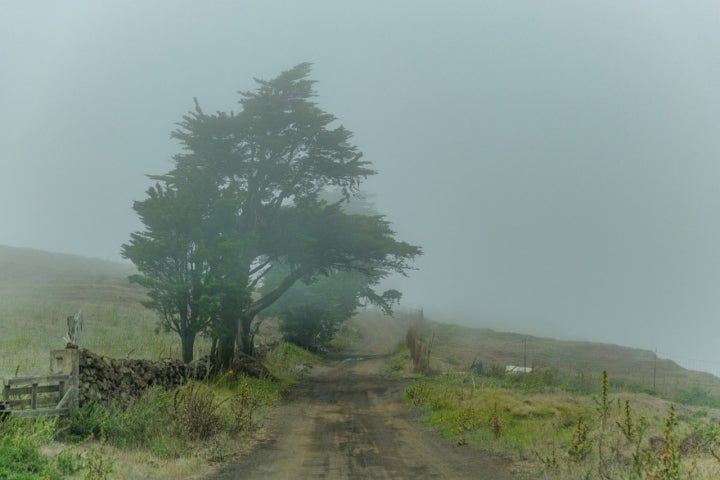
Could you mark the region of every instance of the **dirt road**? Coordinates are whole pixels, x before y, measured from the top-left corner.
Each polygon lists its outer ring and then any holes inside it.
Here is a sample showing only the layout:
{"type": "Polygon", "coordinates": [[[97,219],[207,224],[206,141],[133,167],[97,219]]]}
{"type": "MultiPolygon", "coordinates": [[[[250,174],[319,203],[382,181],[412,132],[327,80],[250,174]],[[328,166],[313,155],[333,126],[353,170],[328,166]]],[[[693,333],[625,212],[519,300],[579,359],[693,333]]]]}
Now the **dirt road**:
{"type": "Polygon", "coordinates": [[[310,377],[290,392],[288,396],[266,421],[268,438],[243,457],[221,469],[213,480],[242,479],[482,479],[497,480],[512,479],[508,463],[502,459],[467,447],[460,447],[434,434],[414,419],[407,406],[401,403],[401,393],[408,383],[384,377],[381,373],[383,358],[377,357],[357,357],[315,367],[310,377]]]}

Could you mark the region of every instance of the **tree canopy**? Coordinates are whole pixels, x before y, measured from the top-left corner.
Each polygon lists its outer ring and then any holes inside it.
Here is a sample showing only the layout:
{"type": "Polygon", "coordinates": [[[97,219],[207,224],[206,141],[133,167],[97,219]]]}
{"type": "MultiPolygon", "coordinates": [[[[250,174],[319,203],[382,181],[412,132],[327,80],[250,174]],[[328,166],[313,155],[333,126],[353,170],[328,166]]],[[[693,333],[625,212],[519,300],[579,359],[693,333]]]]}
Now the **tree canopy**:
{"type": "MultiPolygon", "coordinates": [[[[183,149],[173,157],[174,167],[166,174],[149,176],[157,183],[147,191],[146,199],[133,203],[145,230],[133,233],[121,253],[135,263],[140,273],[132,279],[149,288],[148,306],[159,312],[165,326],[177,332],[182,339],[183,359],[191,359],[195,335],[207,332],[214,340],[213,353],[223,365],[228,365],[238,346],[243,353],[252,354],[257,315],[280,298],[299,279],[309,282],[334,271],[357,272],[371,279],[368,286],[393,273],[405,274],[414,258],[422,253],[419,247],[396,240],[389,222],[380,215],[349,215],[340,206],[357,192],[362,180],[375,173],[355,145],[350,143],[351,133],[312,101],[314,82],[308,79],[310,64],[303,63],[269,80],[256,79],[257,90],[240,93],[240,111],[205,113],[195,99],[195,108],[184,116],[173,134],[183,149]],[[283,264],[284,274],[270,291],[257,289],[273,266],[283,264]],[[329,189],[340,191],[341,199],[332,203],[320,196],[329,189]]],[[[382,296],[369,289],[368,295],[382,296]]]]}
{"type": "MultiPolygon", "coordinates": [[[[392,314],[393,303],[399,301],[401,294],[396,290],[388,290],[380,294],[373,289],[378,285],[379,276],[358,271],[339,270],[335,268],[329,268],[320,278],[312,282],[302,281],[297,282],[279,299],[261,313],[260,318],[275,317],[279,319],[280,330],[286,340],[305,348],[316,350],[327,348],[335,334],[345,321],[349,320],[361,306],[369,304],[377,306],[386,314],[392,314]]],[[[376,208],[363,194],[352,197],[349,202],[341,202],[343,213],[351,214],[350,218],[361,216],[374,217],[378,215],[376,208]]],[[[261,294],[274,288],[287,275],[287,268],[281,264],[274,264],[272,269],[263,279],[263,284],[260,289],[261,294]]],[[[329,203],[337,203],[343,196],[337,192],[325,192],[319,197],[329,203]]]]}

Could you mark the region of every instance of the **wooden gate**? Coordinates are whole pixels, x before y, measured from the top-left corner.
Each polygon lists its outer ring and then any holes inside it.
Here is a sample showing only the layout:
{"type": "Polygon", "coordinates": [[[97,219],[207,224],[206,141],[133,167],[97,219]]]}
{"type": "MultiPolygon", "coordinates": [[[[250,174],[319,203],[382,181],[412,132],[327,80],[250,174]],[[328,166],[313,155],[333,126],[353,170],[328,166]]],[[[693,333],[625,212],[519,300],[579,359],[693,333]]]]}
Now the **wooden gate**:
{"type": "Polygon", "coordinates": [[[18,417],[52,416],[67,415],[71,406],[77,408],[78,396],[78,349],[69,348],[64,350],[57,350],[50,352],[50,374],[43,376],[27,376],[4,379],[2,385],[2,398],[0,402],[0,420],[10,415],[18,417]]]}
{"type": "Polygon", "coordinates": [[[37,376],[15,377],[4,380],[2,401],[7,412],[8,409],[13,417],[53,416],[66,415],[74,395],[74,388],[70,375],[48,375],[46,376],[37,376]]]}

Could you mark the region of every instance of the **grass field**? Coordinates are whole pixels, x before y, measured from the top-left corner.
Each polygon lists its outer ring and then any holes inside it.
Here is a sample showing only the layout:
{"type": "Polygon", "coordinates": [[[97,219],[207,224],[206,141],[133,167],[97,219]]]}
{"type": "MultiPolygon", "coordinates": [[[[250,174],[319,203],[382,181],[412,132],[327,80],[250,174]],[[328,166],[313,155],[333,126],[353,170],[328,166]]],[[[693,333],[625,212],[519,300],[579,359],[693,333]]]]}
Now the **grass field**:
{"type": "Polygon", "coordinates": [[[720,378],[707,373],[688,370],[667,359],[657,359],[651,351],[597,343],[555,340],[513,333],[505,333],[482,328],[473,328],[430,322],[425,322],[422,330],[425,338],[435,338],[432,356],[432,368],[442,372],[465,371],[476,361],[485,364],[527,366],[539,371],[555,369],[575,377],[578,384],[588,381],[599,388],[596,381],[603,371],[607,371],[613,384],[627,390],[653,392],[666,398],[675,398],[679,395],[692,396],[704,396],[707,401],[715,401],[720,408],[720,378]]]}
{"type": "MultiPolygon", "coordinates": [[[[458,444],[493,451],[512,459],[517,471],[529,477],[570,480],[580,478],[663,479],[720,479],[720,413],[719,378],[704,373],[687,371],[670,361],[656,361],[651,352],[608,345],[560,341],[442,324],[426,321],[418,324],[424,344],[432,346],[430,375],[414,375],[419,379],[405,391],[405,398],[426,423],[458,444]],[[505,365],[521,365],[525,362],[534,369],[530,374],[506,374],[505,365]],[[482,369],[469,369],[473,363],[482,363],[482,369]],[[656,386],[651,380],[656,369],[656,386]]],[[[390,374],[410,375],[410,350],[400,344],[387,364],[390,374]]]]}
{"type": "MultiPolygon", "coordinates": [[[[176,335],[158,329],[158,317],[140,304],[145,298],[143,290],[129,283],[127,277],[135,271],[128,265],[67,255],[53,254],[31,250],[0,247],[0,377],[19,375],[40,375],[48,372],[50,350],[64,348],[65,344],[62,338],[66,332],[66,318],[82,309],[85,326],[85,338],[83,346],[98,353],[119,358],[129,357],[154,359],[179,356],[179,342],[176,335]]],[[[207,352],[208,345],[200,340],[196,348],[198,356],[207,352]]]]}
{"type": "MultiPolygon", "coordinates": [[[[429,424],[461,445],[471,445],[497,451],[514,459],[521,470],[543,472],[543,478],[659,478],[720,478],[720,463],[711,455],[720,451],[720,379],[709,374],[689,371],[668,360],[656,359],[652,352],[610,345],[562,341],[422,320],[415,312],[400,312],[391,320],[368,310],[348,324],[335,344],[362,353],[396,352],[387,362],[389,373],[419,378],[404,396],[429,424]],[[408,326],[418,324],[424,342],[432,344],[430,368],[437,375],[423,376],[412,373],[409,353],[402,345],[408,326]],[[671,433],[681,453],[682,476],[672,476],[671,466],[662,464],[675,458],[662,451],[672,404],[676,409],[677,422],[671,433]],[[628,430],[638,429],[642,418],[648,422],[642,437],[643,465],[633,469],[633,448],[639,441],[622,434],[624,421],[628,430]],[[502,375],[505,364],[533,366],[533,374],[519,377],[502,375]],[[469,373],[471,364],[483,363],[485,374],[469,373]],[[601,472],[610,458],[618,470],[601,472]],[[601,381],[603,370],[610,376],[606,392],[601,381]],[[626,400],[631,407],[631,427],[627,427],[626,400]],[[598,408],[605,402],[604,414],[598,408]]],[[[65,318],[82,309],[85,320],[85,347],[107,356],[156,359],[179,356],[179,342],[175,334],[158,331],[158,317],[140,305],[145,293],[127,281],[133,267],[111,262],[0,246],[0,377],[47,373],[50,350],[64,347],[65,318]]],[[[77,445],[48,441],[49,425],[41,423],[29,433],[22,427],[4,433],[7,443],[26,437],[28,452],[42,451],[58,465],[41,468],[74,470],[69,479],[87,477],[88,465],[95,458],[98,479],[106,466],[121,478],[201,478],[211,459],[237,453],[245,444],[221,435],[189,455],[171,458],[154,456],[152,449],[164,449],[167,438],[155,439],[152,448],[120,448],[125,434],[120,420],[102,419],[113,434],[107,444],[96,439],[77,445]],[[72,467],[82,459],[83,471],[72,467]]],[[[297,352],[285,349],[275,357],[277,373],[282,376],[282,364],[297,361],[297,352]]],[[[269,322],[261,329],[260,338],[278,338],[276,326],[269,322]]],[[[209,345],[200,339],[196,355],[206,354],[209,345]]],[[[253,387],[273,398],[278,394],[259,384],[253,387]]],[[[218,388],[222,395],[238,395],[237,391],[218,388]]]]}

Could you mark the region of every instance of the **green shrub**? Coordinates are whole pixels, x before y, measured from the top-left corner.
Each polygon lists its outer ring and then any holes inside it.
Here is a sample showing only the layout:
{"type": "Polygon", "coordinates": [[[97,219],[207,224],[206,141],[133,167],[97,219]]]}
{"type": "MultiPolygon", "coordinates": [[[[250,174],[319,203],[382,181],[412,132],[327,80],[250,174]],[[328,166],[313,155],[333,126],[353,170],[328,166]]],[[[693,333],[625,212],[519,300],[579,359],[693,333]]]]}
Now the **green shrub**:
{"type": "Polygon", "coordinates": [[[66,437],[72,441],[84,441],[88,439],[103,440],[118,448],[145,448],[162,458],[176,458],[187,452],[188,448],[186,438],[178,434],[173,418],[173,394],[159,387],[152,387],[142,397],[127,407],[122,406],[119,402],[102,403],[96,402],[89,402],[71,414],[65,427],[66,437]]]}
{"type": "Polygon", "coordinates": [[[84,480],[104,480],[108,479],[113,470],[113,461],[105,456],[103,453],[103,444],[98,448],[91,448],[86,454],[85,470],[84,480]]]}
{"type": "Polygon", "coordinates": [[[695,386],[689,389],[679,391],[672,400],[676,402],[687,405],[702,406],[716,408],[720,408],[720,396],[713,395],[698,386],[695,386]]]}
{"type": "Polygon", "coordinates": [[[68,476],[76,473],[83,468],[83,460],[80,454],[73,454],[66,452],[61,452],[56,456],[55,461],[58,472],[64,476],[68,476]]]}
{"type": "Polygon", "coordinates": [[[64,429],[65,435],[68,440],[78,442],[84,441],[90,439],[99,439],[103,436],[107,435],[107,432],[114,432],[121,419],[122,413],[110,406],[104,405],[99,402],[92,401],[86,403],[79,408],[71,412],[69,417],[65,422],[64,429]]]}
{"type": "Polygon", "coordinates": [[[215,391],[207,385],[199,382],[191,382],[179,388],[175,392],[173,417],[182,434],[190,440],[207,440],[221,430],[221,417],[219,413],[220,401],[217,400],[215,391]]]}
{"type": "Polygon", "coordinates": [[[502,379],[506,377],[506,368],[501,365],[493,364],[489,364],[484,370],[484,375],[488,377],[493,378],[502,379]]]}
{"type": "Polygon", "coordinates": [[[424,382],[420,381],[411,385],[404,391],[403,396],[405,400],[416,406],[422,406],[427,403],[430,397],[430,393],[428,384],[424,382]]]}
{"type": "Polygon", "coordinates": [[[265,358],[265,365],[272,375],[282,380],[292,383],[296,381],[299,375],[297,367],[301,365],[311,364],[315,363],[319,360],[318,356],[295,345],[285,342],[280,342],[277,347],[268,352],[265,358]]]}
{"type": "Polygon", "coordinates": [[[11,419],[0,423],[0,478],[8,480],[33,480],[39,478],[46,478],[50,480],[59,479],[60,475],[51,461],[37,449],[42,445],[51,442],[56,432],[56,423],[54,419],[41,418],[35,419],[11,419]]]}

